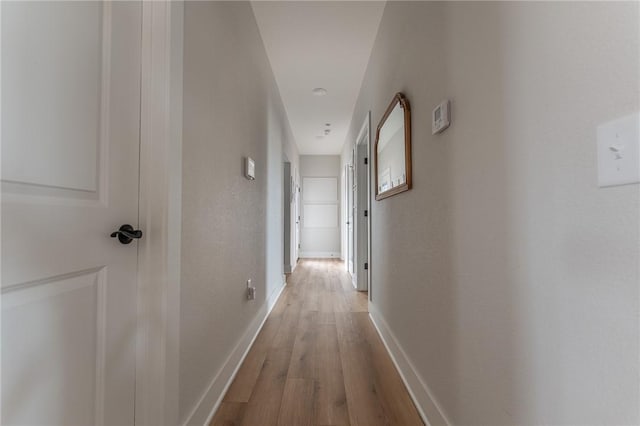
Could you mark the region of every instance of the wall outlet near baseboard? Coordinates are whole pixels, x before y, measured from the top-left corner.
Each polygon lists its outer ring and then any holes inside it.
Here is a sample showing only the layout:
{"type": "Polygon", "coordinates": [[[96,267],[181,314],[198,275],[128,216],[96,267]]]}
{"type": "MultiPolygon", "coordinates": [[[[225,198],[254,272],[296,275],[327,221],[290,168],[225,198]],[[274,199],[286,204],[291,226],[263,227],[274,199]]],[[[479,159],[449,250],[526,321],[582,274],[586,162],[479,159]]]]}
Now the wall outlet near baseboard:
{"type": "Polygon", "coordinates": [[[247,281],[247,300],[254,300],[256,296],[256,288],[251,285],[252,284],[252,280],[250,279],[248,280],[247,281]]]}

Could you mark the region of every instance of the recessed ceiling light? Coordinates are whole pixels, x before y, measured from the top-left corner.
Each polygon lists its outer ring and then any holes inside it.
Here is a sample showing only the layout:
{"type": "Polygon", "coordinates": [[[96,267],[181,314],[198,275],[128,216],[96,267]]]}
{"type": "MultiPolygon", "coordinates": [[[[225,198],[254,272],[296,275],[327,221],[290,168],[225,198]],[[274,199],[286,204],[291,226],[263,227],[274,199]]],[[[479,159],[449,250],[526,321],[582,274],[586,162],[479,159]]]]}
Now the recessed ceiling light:
{"type": "Polygon", "coordinates": [[[330,123],[326,123],[326,124],[324,125],[328,127],[332,125],[330,123]]]}
{"type": "Polygon", "coordinates": [[[312,93],[316,96],[324,96],[328,93],[326,89],[320,87],[312,89],[312,93]]]}

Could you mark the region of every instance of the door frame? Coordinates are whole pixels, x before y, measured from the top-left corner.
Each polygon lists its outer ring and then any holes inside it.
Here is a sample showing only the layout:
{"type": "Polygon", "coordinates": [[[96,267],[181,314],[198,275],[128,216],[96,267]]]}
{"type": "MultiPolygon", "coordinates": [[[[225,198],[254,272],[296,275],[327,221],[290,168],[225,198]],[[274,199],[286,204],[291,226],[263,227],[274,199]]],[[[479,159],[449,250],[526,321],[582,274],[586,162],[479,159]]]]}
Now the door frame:
{"type": "Polygon", "coordinates": [[[351,231],[350,235],[351,243],[351,252],[350,263],[352,283],[353,287],[357,289],[358,276],[360,268],[359,268],[357,224],[358,220],[358,183],[357,166],[358,162],[357,153],[357,145],[352,145],[351,158],[350,175],[351,183],[349,188],[350,204],[350,210],[351,214],[350,218],[351,222],[351,231]]]}
{"type": "Polygon", "coordinates": [[[294,253],[294,259],[295,263],[292,267],[292,272],[297,265],[300,257],[300,240],[301,212],[300,214],[301,206],[301,187],[300,189],[301,181],[300,174],[297,168],[294,167],[294,216],[295,222],[294,253]]]}
{"type": "Polygon", "coordinates": [[[292,169],[292,164],[283,153],[283,249],[283,268],[285,274],[293,272],[294,267],[291,260],[293,256],[293,246],[292,242],[295,237],[292,235],[292,231],[295,233],[293,217],[292,216],[292,206],[294,202],[294,185],[292,169]]]}
{"type": "Polygon", "coordinates": [[[353,157],[344,167],[344,183],[345,217],[346,241],[345,239],[346,249],[345,268],[352,278],[353,283],[353,276],[355,273],[355,260],[354,251],[355,239],[353,233],[354,229],[353,204],[353,180],[354,175],[353,170],[353,157]]]}
{"type": "Polygon", "coordinates": [[[370,112],[368,112],[354,144],[354,155],[356,190],[354,197],[357,205],[354,231],[354,235],[356,255],[355,257],[357,264],[355,267],[357,283],[356,288],[360,291],[369,291],[369,299],[371,300],[371,189],[370,161],[371,157],[371,143],[370,112]],[[367,163],[366,167],[361,161],[360,151],[364,147],[367,163]],[[362,242],[366,235],[366,247],[362,247],[362,242]],[[366,196],[366,202],[362,203],[363,194],[366,196]],[[366,186],[361,184],[362,180],[366,180],[366,186]],[[364,265],[365,261],[367,265],[366,271],[364,265]],[[362,278],[366,276],[366,283],[362,278]],[[365,226],[361,227],[363,221],[365,226]],[[366,210],[367,216],[364,215],[366,210]]]}
{"type": "Polygon", "coordinates": [[[142,2],[142,41],[139,223],[146,235],[138,244],[138,316],[136,362],[135,425],[158,425],[179,424],[178,396],[179,392],[180,274],[182,156],[182,76],[184,5],[183,1],[167,2],[142,2]]]}

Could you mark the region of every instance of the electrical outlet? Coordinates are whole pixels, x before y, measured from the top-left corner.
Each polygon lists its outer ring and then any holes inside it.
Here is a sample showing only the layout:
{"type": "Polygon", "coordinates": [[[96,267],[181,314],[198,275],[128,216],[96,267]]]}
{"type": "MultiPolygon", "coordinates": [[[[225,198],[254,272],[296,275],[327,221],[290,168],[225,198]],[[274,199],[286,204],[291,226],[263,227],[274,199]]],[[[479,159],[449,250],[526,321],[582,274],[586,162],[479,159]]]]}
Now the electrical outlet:
{"type": "Polygon", "coordinates": [[[252,280],[250,279],[248,280],[247,281],[247,299],[250,300],[254,300],[256,295],[256,288],[251,285],[252,284],[252,280]]]}

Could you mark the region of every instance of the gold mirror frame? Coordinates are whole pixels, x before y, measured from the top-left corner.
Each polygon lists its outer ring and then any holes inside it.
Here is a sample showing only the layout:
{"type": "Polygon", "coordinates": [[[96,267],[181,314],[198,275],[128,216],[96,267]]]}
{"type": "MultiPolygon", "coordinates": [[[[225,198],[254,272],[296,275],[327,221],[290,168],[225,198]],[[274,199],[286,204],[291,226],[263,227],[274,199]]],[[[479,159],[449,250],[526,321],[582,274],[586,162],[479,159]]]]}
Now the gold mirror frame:
{"type": "Polygon", "coordinates": [[[411,163],[411,126],[410,107],[409,102],[403,94],[399,92],[393,98],[381,120],[377,128],[374,149],[374,163],[375,185],[376,194],[375,199],[378,201],[403,192],[408,191],[411,187],[412,178],[411,163]],[[405,183],[387,190],[379,194],[379,188],[378,179],[379,175],[378,170],[378,145],[380,136],[380,132],[387,119],[395,107],[398,103],[404,112],[404,129],[405,151],[405,167],[406,179],[405,183]]]}

